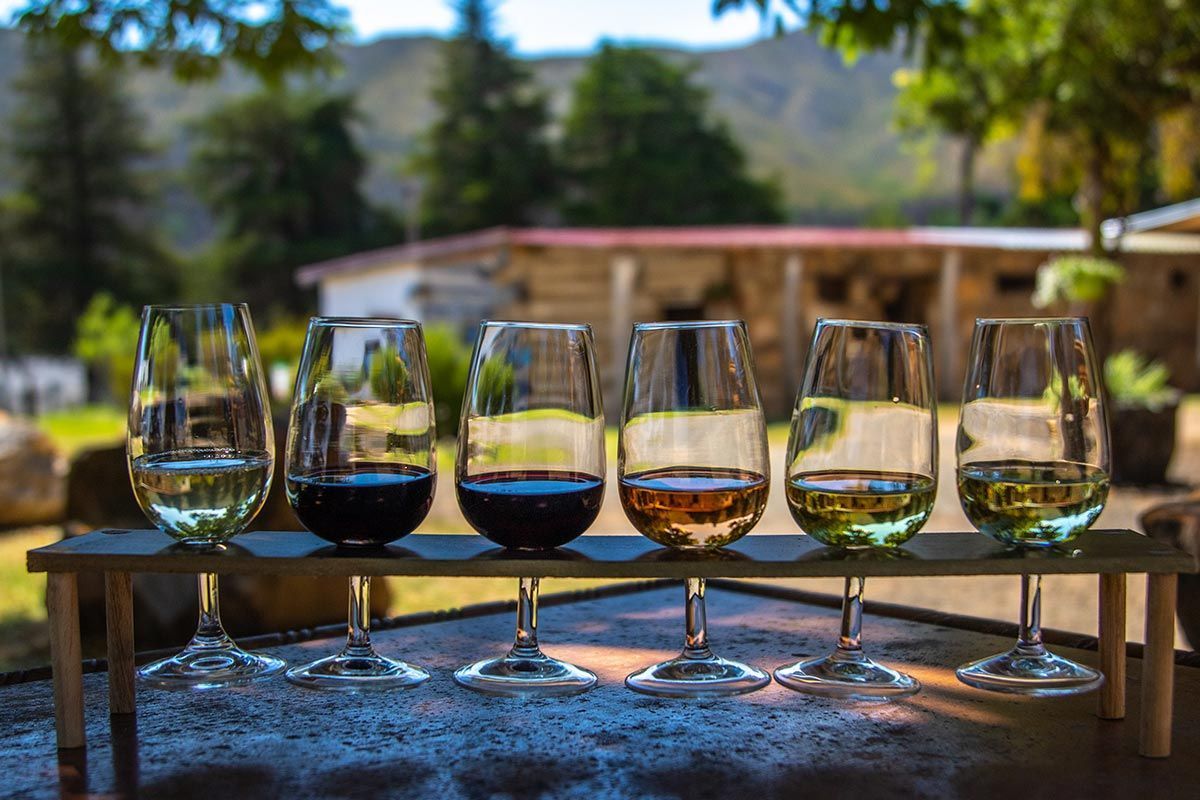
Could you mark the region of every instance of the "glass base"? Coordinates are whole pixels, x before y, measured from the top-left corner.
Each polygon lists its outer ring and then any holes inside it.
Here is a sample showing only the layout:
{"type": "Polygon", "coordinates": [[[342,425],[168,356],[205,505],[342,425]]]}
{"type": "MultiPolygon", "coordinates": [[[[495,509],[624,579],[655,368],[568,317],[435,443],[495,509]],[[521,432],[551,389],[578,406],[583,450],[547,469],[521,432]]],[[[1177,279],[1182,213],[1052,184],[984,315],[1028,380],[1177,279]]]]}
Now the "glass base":
{"type": "Polygon", "coordinates": [[[770,676],[762,670],[750,665],[724,659],[710,653],[702,657],[691,657],[683,655],[631,674],[625,680],[626,687],[644,694],[662,697],[716,697],[737,695],[753,692],[770,684],[770,676]]]}
{"type": "Polygon", "coordinates": [[[363,652],[346,651],[288,670],[285,678],[293,684],[310,689],[347,692],[388,690],[414,687],[429,679],[429,673],[422,668],[378,655],[371,648],[363,652]]]}
{"type": "Polygon", "coordinates": [[[1038,696],[1062,696],[1086,693],[1100,688],[1104,682],[1104,676],[1101,672],[1048,652],[1043,649],[1031,650],[1018,647],[1010,651],[964,665],[955,672],[959,680],[972,687],[991,691],[1038,696]]]}
{"type": "Polygon", "coordinates": [[[195,646],[194,642],[177,655],[148,664],[138,670],[139,679],[147,686],[163,689],[198,690],[242,686],[273,677],[285,669],[286,661],[267,654],[244,651],[229,639],[219,644],[210,646],[195,646]]]}
{"type": "Polygon", "coordinates": [[[522,698],[579,695],[593,688],[598,679],[592,672],[549,657],[538,651],[531,654],[518,654],[511,650],[506,656],[481,661],[461,668],[454,673],[454,680],[461,686],[487,695],[522,698]]]}
{"type": "Polygon", "coordinates": [[[856,700],[888,700],[911,696],[920,691],[921,683],[910,676],[875,662],[860,652],[851,654],[837,651],[827,656],[803,660],[794,664],[777,668],[774,672],[775,679],[783,686],[796,691],[820,696],[856,700]]]}

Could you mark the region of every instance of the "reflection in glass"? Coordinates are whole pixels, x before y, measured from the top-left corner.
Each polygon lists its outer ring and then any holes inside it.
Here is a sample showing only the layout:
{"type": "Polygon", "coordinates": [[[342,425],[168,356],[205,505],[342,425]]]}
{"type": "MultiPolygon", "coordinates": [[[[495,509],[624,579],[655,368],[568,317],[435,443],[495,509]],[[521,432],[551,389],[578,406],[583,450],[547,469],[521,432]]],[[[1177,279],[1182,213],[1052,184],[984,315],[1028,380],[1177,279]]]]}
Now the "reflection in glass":
{"type": "MultiPolygon", "coordinates": [[[[767,501],[769,466],[765,424],[745,325],[739,321],[636,324],[629,355],[619,443],[619,491],[625,513],[637,530],[657,543],[671,548],[710,550],[732,543],[750,531],[762,515],[767,501]]],[[[708,644],[703,578],[690,578],[685,581],[686,619],[685,647],[679,656],[629,675],[625,682],[631,689],[651,695],[683,697],[732,695],[753,691],[769,684],[769,676],[759,668],[715,656],[708,644]]]]}
{"type": "MultiPolygon", "coordinates": [[[[483,322],[475,349],[463,406],[456,463],[456,488],[459,505],[468,523],[483,536],[515,553],[550,553],[584,533],[596,519],[603,500],[605,477],[604,419],[590,328],[585,325],[558,325],[509,322],[483,322]]],[[[522,697],[569,695],[586,691],[596,684],[595,674],[541,653],[537,638],[538,576],[519,580],[516,641],[506,655],[464,666],[455,673],[455,680],[463,686],[487,694],[522,697]]]]}
{"type": "MultiPolygon", "coordinates": [[[[821,319],[817,324],[793,417],[787,456],[787,501],[794,519],[807,534],[828,547],[869,549],[893,554],[927,522],[936,496],[937,458],[936,406],[928,336],[925,326],[821,319]]],[[[835,650],[827,656],[807,659],[775,670],[776,679],[787,687],[812,694],[859,699],[882,699],[912,695],[921,689],[916,679],[870,660],[863,651],[861,636],[864,578],[846,578],[841,631],[835,650]]]]}
{"type": "MultiPolygon", "coordinates": [[[[346,550],[385,553],[384,545],[410,533],[423,521],[432,504],[436,483],[436,466],[434,417],[423,335],[419,323],[399,320],[318,317],[311,320],[297,377],[288,434],[286,494],[299,520],[308,530],[346,550]]],[[[357,576],[350,578],[348,638],[342,652],[287,671],[288,681],[307,688],[348,691],[405,688],[418,685],[430,676],[423,669],[377,654],[370,641],[370,577],[357,576]]]]}
{"type": "MultiPolygon", "coordinates": [[[[216,304],[192,306],[147,306],[143,312],[129,416],[127,451],[134,494],[149,520],[184,546],[195,550],[217,548],[247,527],[264,504],[274,467],[274,444],[265,384],[248,309],[245,305],[216,304]]],[[[199,575],[199,623],[196,633],[180,654],[145,666],[138,673],[143,682],[159,688],[200,689],[244,684],[276,674],[286,666],[282,660],[265,654],[248,653],[237,647],[224,631],[219,614],[217,575],[199,575]]]]}
{"type": "MultiPolygon", "coordinates": [[[[1104,507],[1109,487],[1109,445],[1103,398],[1088,322],[1082,318],[977,320],[973,339],[957,438],[958,492],[966,517],[983,533],[1013,548],[1036,550],[1070,543],[1097,519],[1104,507]]],[[[1046,651],[1040,634],[1041,576],[1021,576],[1021,615],[1017,646],[1010,651],[965,665],[956,672],[962,681],[977,688],[1034,695],[1064,695],[1092,691],[1104,683],[1102,673],[1046,651]]]]}

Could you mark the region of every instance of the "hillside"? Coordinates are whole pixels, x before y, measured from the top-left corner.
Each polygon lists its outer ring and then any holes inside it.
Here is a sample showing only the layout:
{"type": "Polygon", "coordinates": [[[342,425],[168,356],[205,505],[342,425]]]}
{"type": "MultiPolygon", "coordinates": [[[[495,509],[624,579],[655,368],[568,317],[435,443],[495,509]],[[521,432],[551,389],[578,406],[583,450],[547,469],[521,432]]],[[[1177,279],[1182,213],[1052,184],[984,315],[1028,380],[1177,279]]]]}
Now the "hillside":
{"type": "MultiPolygon", "coordinates": [[[[698,79],[712,90],[715,112],[726,119],[747,151],[756,174],[779,176],[795,221],[855,223],[894,218],[900,209],[919,221],[930,207],[947,206],[953,191],[953,145],[934,147],[938,169],[932,170],[892,131],[892,74],[902,61],[891,54],[868,55],[851,67],[802,32],[736,49],[701,52],[659,50],[666,57],[696,64],[698,79]]],[[[344,68],[330,83],[339,90],[357,92],[362,118],[362,139],[372,158],[370,191],[379,201],[397,205],[403,164],[435,112],[427,97],[441,61],[437,39],[402,36],[344,48],[344,68]]],[[[148,119],[151,135],[161,149],[175,238],[191,245],[204,238],[209,225],[196,217],[197,206],[182,189],[189,145],[188,123],[225,97],[254,89],[253,80],[233,73],[214,83],[182,86],[160,71],[130,71],[129,89],[148,119]]],[[[550,93],[556,113],[564,110],[584,60],[581,56],[531,59],[530,63],[540,83],[550,93]]],[[[0,30],[0,126],[11,112],[13,100],[9,87],[21,64],[21,36],[12,30],[0,30]]],[[[981,185],[1000,192],[1006,183],[1006,169],[994,159],[984,161],[981,185]]]]}

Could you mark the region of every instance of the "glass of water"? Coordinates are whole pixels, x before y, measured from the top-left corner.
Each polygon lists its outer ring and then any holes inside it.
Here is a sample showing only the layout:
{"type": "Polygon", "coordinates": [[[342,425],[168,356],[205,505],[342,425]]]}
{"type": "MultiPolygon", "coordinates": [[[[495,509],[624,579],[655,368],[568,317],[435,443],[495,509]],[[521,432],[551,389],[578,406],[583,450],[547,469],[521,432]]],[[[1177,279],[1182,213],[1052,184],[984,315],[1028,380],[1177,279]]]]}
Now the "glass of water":
{"type": "MultiPolygon", "coordinates": [[[[243,304],[148,306],[143,311],[128,423],[127,455],[135,497],[151,522],[186,547],[204,550],[223,548],[223,543],[246,528],[264,504],[274,469],[274,443],[266,388],[248,308],[243,304]]],[[[139,669],[141,681],[160,688],[201,689],[245,684],[279,673],[286,664],[276,657],[243,651],[225,633],[219,615],[217,574],[199,575],[199,627],[182,652],[139,669]]]]}

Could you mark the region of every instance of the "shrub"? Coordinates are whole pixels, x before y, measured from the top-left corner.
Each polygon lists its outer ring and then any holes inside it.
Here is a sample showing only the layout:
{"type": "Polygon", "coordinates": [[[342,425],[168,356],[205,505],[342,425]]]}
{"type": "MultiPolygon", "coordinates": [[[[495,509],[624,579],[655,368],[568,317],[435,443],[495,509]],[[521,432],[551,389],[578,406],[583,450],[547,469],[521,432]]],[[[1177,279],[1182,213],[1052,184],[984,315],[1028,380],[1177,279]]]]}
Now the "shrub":
{"type": "Polygon", "coordinates": [[[1111,399],[1118,405],[1158,410],[1178,402],[1180,392],[1169,385],[1170,371],[1161,361],[1150,361],[1134,350],[1126,349],[1111,356],[1105,361],[1104,370],[1105,384],[1111,399]]]}
{"type": "Polygon", "coordinates": [[[128,306],[118,304],[110,294],[101,292],[94,295],[83,313],[76,321],[76,336],[72,352],[107,382],[110,400],[123,407],[129,402],[140,327],[139,316],[128,306]]]}
{"type": "Polygon", "coordinates": [[[471,353],[471,349],[450,325],[434,324],[425,328],[426,349],[434,402],[438,436],[447,437],[457,435],[461,408],[465,391],[471,353]]]}
{"type": "Polygon", "coordinates": [[[1105,259],[1080,255],[1068,255],[1054,258],[1041,265],[1037,270],[1035,291],[1032,300],[1034,307],[1043,308],[1060,301],[1073,305],[1096,302],[1102,299],[1110,287],[1123,281],[1126,272],[1118,263],[1105,259]]]}

